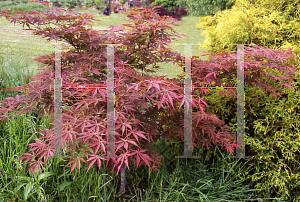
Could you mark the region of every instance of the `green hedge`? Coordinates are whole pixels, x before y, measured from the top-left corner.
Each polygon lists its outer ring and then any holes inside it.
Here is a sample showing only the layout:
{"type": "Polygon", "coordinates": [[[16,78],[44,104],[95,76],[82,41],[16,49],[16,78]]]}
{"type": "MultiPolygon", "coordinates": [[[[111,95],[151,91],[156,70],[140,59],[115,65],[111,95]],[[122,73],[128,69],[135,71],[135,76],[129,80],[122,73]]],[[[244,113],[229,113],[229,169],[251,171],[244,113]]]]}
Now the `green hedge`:
{"type": "Polygon", "coordinates": [[[221,10],[229,9],[230,8],[234,5],[233,0],[155,0],[151,5],[151,6],[160,5],[167,9],[167,10],[171,12],[171,9],[175,7],[181,7],[186,6],[187,8],[187,12],[192,16],[197,16],[212,15],[218,11],[221,10]]]}
{"type": "Polygon", "coordinates": [[[15,5],[21,4],[25,4],[29,1],[25,0],[11,0],[15,5]]]}
{"type": "Polygon", "coordinates": [[[187,12],[192,16],[200,16],[213,15],[217,12],[221,10],[229,9],[234,5],[233,0],[187,0],[187,12]]]}
{"type": "Polygon", "coordinates": [[[81,4],[80,0],[58,0],[57,2],[62,5],[62,6],[66,8],[71,9],[75,8],[75,6],[77,6],[81,4]]]}
{"type": "Polygon", "coordinates": [[[86,0],[85,3],[84,3],[87,8],[91,7],[95,5],[95,6],[99,6],[100,11],[102,11],[108,6],[108,2],[105,0],[86,0]]]}
{"type": "Polygon", "coordinates": [[[160,5],[167,9],[170,13],[171,11],[171,9],[175,7],[179,7],[179,2],[176,0],[155,0],[155,2],[151,3],[151,6],[160,5]]]}
{"type": "Polygon", "coordinates": [[[17,5],[16,6],[14,2],[3,2],[1,3],[0,4],[0,10],[5,9],[10,9],[12,11],[17,11],[17,10],[25,12],[34,11],[32,10],[39,11],[44,11],[44,12],[48,10],[48,7],[45,5],[39,3],[35,3],[35,2],[26,4],[22,3],[17,5]]]}

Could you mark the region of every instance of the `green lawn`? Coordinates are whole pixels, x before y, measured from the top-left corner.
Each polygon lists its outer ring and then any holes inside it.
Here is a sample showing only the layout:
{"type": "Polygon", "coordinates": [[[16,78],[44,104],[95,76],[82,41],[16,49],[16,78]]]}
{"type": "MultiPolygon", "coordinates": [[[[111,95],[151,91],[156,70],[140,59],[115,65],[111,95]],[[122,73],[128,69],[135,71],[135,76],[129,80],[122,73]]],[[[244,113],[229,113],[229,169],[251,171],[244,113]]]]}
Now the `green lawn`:
{"type": "MultiPolygon", "coordinates": [[[[178,23],[179,27],[173,25],[172,27],[177,33],[187,35],[187,37],[183,38],[179,38],[173,42],[172,51],[179,51],[184,56],[184,45],[175,45],[178,44],[202,44],[206,38],[200,34],[203,31],[195,26],[199,23],[199,17],[186,16],[181,19],[182,22],[178,23]]],[[[109,16],[97,15],[97,18],[102,21],[96,21],[95,25],[93,25],[93,29],[103,29],[107,28],[112,24],[116,25],[120,25],[126,22],[126,14],[121,13],[117,14],[114,13],[109,16]]],[[[157,76],[166,75],[166,78],[173,78],[182,73],[182,71],[179,66],[175,65],[171,63],[168,64],[164,63],[157,63],[163,68],[158,72],[157,76]]],[[[198,56],[204,60],[208,58],[207,56],[201,56],[201,52],[205,49],[200,49],[199,46],[192,45],[192,54],[198,56]]]]}
{"type": "MultiPolygon", "coordinates": [[[[14,66],[7,66],[9,63],[4,66],[4,71],[8,73],[22,71],[27,71],[35,72],[38,66],[39,65],[31,60],[43,54],[49,54],[54,52],[54,46],[50,43],[55,43],[55,41],[48,42],[48,41],[40,36],[35,36],[31,34],[31,31],[23,30],[22,26],[10,24],[3,16],[0,19],[0,58],[23,66],[24,68],[16,70],[14,66]]],[[[175,43],[172,48],[174,51],[178,51],[184,54],[184,46],[178,45],[174,45],[177,43],[181,44],[186,43],[198,43],[198,44],[202,43],[206,39],[201,35],[201,30],[195,27],[198,22],[199,24],[199,17],[191,17],[190,16],[181,18],[183,22],[179,23],[180,27],[173,26],[174,30],[181,34],[189,35],[187,38],[179,38],[175,43]]],[[[120,25],[126,23],[126,14],[116,14],[114,13],[108,16],[94,14],[100,21],[95,21],[93,28],[97,30],[109,28],[111,24],[120,25]]],[[[163,75],[167,75],[167,78],[172,78],[181,73],[181,69],[176,65],[175,67],[172,63],[166,64],[161,63],[162,69],[158,73],[159,76],[163,75]]],[[[198,46],[192,46],[192,54],[200,56],[202,49],[199,49],[198,46]]],[[[208,57],[201,57],[202,59],[206,59],[208,57]]]]}

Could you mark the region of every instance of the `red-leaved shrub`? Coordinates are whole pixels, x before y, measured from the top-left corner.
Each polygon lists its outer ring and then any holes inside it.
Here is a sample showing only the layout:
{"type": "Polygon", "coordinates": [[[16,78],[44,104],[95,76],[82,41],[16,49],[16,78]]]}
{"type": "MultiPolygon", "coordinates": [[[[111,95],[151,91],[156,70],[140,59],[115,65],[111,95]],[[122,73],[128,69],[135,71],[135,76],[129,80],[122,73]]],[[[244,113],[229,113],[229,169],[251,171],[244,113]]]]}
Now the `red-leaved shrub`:
{"type": "MultiPolygon", "coordinates": [[[[107,89],[62,90],[63,100],[67,102],[63,111],[63,121],[62,146],[66,155],[70,154],[71,158],[67,166],[71,164],[71,172],[77,167],[80,173],[81,162],[89,162],[89,167],[87,172],[96,161],[100,170],[102,161],[113,162],[113,171],[116,167],[118,173],[124,162],[127,167],[135,162],[137,167],[144,163],[153,170],[158,170],[162,158],[154,149],[148,149],[149,143],[155,141],[161,137],[175,137],[182,141],[184,135],[183,114],[171,126],[168,119],[179,111],[184,102],[184,91],[182,78],[169,80],[165,80],[163,76],[154,78],[145,73],[154,72],[158,69],[157,62],[173,62],[184,67],[184,58],[180,53],[171,51],[166,45],[171,43],[174,37],[180,36],[171,27],[177,20],[167,17],[161,17],[150,9],[135,8],[129,11],[130,22],[119,26],[112,26],[106,30],[96,31],[84,26],[96,19],[90,13],[64,13],[59,9],[48,12],[33,12],[29,14],[18,11],[20,15],[8,15],[8,10],[3,9],[1,15],[15,23],[26,25],[32,30],[34,34],[65,42],[71,45],[75,48],[62,54],[62,62],[63,86],[69,82],[81,85],[89,85],[106,86],[107,46],[99,44],[123,44],[115,47],[114,59],[115,75],[115,136],[116,156],[121,156],[125,158],[104,158],[106,153],[106,123],[107,89]],[[56,25],[52,29],[38,27],[45,24],[56,25]],[[146,75],[142,76],[135,69],[143,70],[146,75]],[[153,70],[144,68],[153,63],[153,70]],[[161,117],[161,122],[156,124],[157,117],[161,117]],[[146,110],[145,114],[141,113],[141,109],[146,110]],[[161,125],[168,125],[164,130],[161,125]],[[37,24],[37,28],[30,27],[37,24]]],[[[41,56],[35,60],[45,65],[40,68],[41,72],[32,77],[33,81],[28,84],[16,88],[13,90],[26,90],[26,93],[20,96],[6,98],[6,101],[1,101],[0,115],[0,120],[7,119],[16,111],[20,109],[19,114],[30,112],[38,106],[39,113],[42,117],[45,111],[53,117],[54,107],[54,54],[41,56]]],[[[276,96],[281,94],[268,81],[264,81],[264,77],[281,81],[293,82],[295,70],[288,62],[288,57],[292,57],[292,50],[276,50],[255,46],[257,47],[245,47],[245,85],[255,85],[263,88],[276,96]],[[269,73],[270,69],[285,71],[283,77],[269,73]]],[[[227,125],[215,115],[205,112],[204,107],[205,103],[203,95],[192,98],[193,136],[193,142],[196,147],[200,146],[209,148],[218,144],[226,148],[230,152],[234,152],[235,136],[227,125]]],[[[237,73],[237,54],[222,52],[211,57],[208,61],[203,61],[196,57],[192,56],[192,80],[194,85],[200,86],[223,85],[222,79],[228,74],[219,74],[219,71],[228,72],[235,78],[237,73]]],[[[25,160],[30,165],[27,172],[31,169],[33,175],[37,167],[41,173],[41,164],[46,165],[48,159],[54,155],[53,129],[39,133],[44,134],[35,143],[29,144],[32,148],[20,158],[25,160]]],[[[235,90],[223,90],[222,94],[228,96],[236,96],[235,90]]],[[[208,93],[210,89],[202,89],[201,94],[208,93]]],[[[233,82],[229,79],[225,85],[232,86],[233,82]]],[[[292,87],[287,83],[282,83],[287,87],[292,87]]]]}
{"type": "Polygon", "coordinates": [[[167,9],[160,5],[156,5],[158,6],[148,7],[150,8],[148,9],[153,8],[155,7],[154,12],[158,14],[158,15],[162,17],[164,16],[168,16],[178,20],[180,20],[180,18],[181,16],[176,15],[173,13],[168,11],[167,9]]]}
{"type": "Polygon", "coordinates": [[[173,13],[176,17],[176,19],[181,19],[182,16],[186,16],[188,15],[186,10],[186,6],[182,7],[178,8],[180,7],[175,7],[171,9],[171,13],[173,13]]]}

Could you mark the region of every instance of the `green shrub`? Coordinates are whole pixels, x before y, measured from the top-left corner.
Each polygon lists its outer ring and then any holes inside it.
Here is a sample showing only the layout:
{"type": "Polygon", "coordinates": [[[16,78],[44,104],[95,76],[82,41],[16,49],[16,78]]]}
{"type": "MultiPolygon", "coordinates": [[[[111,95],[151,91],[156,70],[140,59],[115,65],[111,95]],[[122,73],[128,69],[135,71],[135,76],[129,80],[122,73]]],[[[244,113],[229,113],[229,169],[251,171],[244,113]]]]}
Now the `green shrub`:
{"type": "Polygon", "coordinates": [[[108,5],[108,2],[105,0],[86,0],[85,3],[84,3],[87,8],[94,6],[94,5],[99,6],[99,8],[101,11],[105,9],[108,5]]]}
{"type": "Polygon", "coordinates": [[[95,4],[94,0],[86,0],[84,3],[84,5],[88,8],[94,5],[95,5],[95,4]]]}
{"type": "MultiPolygon", "coordinates": [[[[300,71],[297,71],[298,84],[293,86],[293,90],[287,88],[282,98],[277,98],[271,97],[269,93],[265,93],[262,89],[253,87],[246,87],[245,92],[245,141],[246,145],[245,156],[255,156],[247,164],[250,170],[241,174],[241,180],[251,177],[248,183],[252,183],[251,188],[262,189],[256,193],[262,197],[278,197],[287,200],[295,199],[300,196],[300,154],[300,122],[299,118],[300,112],[300,71]]],[[[216,90],[204,98],[209,106],[208,111],[218,115],[226,124],[230,125],[233,131],[236,131],[236,99],[223,97],[216,90]]],[[[280,84],[273,82],[277,88],[281,88],[280,84]]]]}
{"type": "Polygon", "coordinates": [[[25,0],[10,0],[15,4],[13,5],[24,4],[28,2],[29,1],[25,0]]]}
{"type": "Polygon", "coordinates": [[[235,4],[231,9],[218,12],[213,16],[201,17],[201,21],[196,27],[205,29],[202,35],[207,35],[205,42],[200,47],[210,50],[210,52],[218,52],[222,50],[229,51],[235,50],[237,46],[232,46],[228,44],[254,44],[266,47],[277,48],[282,47],[286,48],[291,48],[295,51],[299,52],[300,49],[298,45],[300,36],[299,37],[300,30],[299,26],[294,26],[299,23],[299,13],[300,9],[295,5],[299,5],[300,0],[263,0],[251,1],[251,3],[247,0],[236,0],[235,4]]]}
{"type": "Polygon", "coordinates": [[[58,0],[58,3],[62,5],[64,7],[69,8],[67,9],[72,9],[81,4],[81,1],[79,0],[58,0]]]}
{"type": "Polygon", "coordinates": [[[108,5],[108,1],[106,0],[95,0],[95,3],[98,7],[99,5],[100,11],[103,11],[108,5]]]}
{"type": "MultiPolygon", "coordinates": [[[[272,197],[277,196],[281,197],[285,200],[297,199],[300,195],[299,184],[299,148],[300,128],[299,115],[299,87],[292,90],[287,89],[284,98],[272,98],[267,94],[260,90],[246,87],[245,119],[246,131],[245,139],[246,143],[246,155],[256,157],[249,163],[249,167],[255,168],[254,172],[244,173],[243,177],[250,176],[257,172],[262,172],[262,174],[251,177],[252,185],[256,188],[260,188],[265,189],[260,194],[265,197],[272,197]],[[266,189],[272,187],[272,189],[266,189]]],[[[299,7],[297,7],[299,0],[271,1],[267,0],[248,1],[244,0],[237,0],[232,9],[219,12],[214,16],[202,17],[198,28],[205,28],[204,34],[208,34],[205,43],[201,48],[206,48],[211,50],[208,52],[217,52],[222,50],[229,51],[236,50],[236,46],[231,46],[228,44],[255,44],[267,47],[277,48],[281,47],[285,49],[290,48],[299,53],[299,27],[293,25],[299,23],[299,7]]],[[[230,110],[227,108],[220,108],[218,114],[227,114],[230,110]]],[[[230,105],[231,110],[235,112],[235,109],[230,105]]],[[[230,117],[235,116],[232,112],[230,117]]],[[[223,99],[223,106],[225,102],[223,99]]]]}
{"type": "Polygon", "coordinates": [[[179,8],[186,6],[187,6],[187,0],[178,0],[178,2],[177,3],[179,8]]]}
{"type": "Polygon", "coordinates": [[[84,3],[87,8],[91,7],[97,4],[95,2],[94,0],[86,0],[85,3],[84,3]]]}
{"type": "Polygon", "coordinates": [[[272,197],[279,194],[286,200],[289,199],[295,199],[300,196],[300,192],[299,188],[300,184],[300,173],[299,169],[300,165],[300,158],[299,154],[300,150],[300,122],[299,118],[300,110],[300,90],[299,86],[300,76],[298,70],[298,87],[296,87],[292,90],[288,88],[283,98],[276,99],[272,98],[258,90],[249,89],[250,95],[246,97],[246,108],[249,112],[246,117],[248,129],[250,133],[246,133],[246,143],[250,145],[250,149],[256,152],[256,157],[252,164],[256,171],[264,171],[263,174],[252,177],[252,181],[256,188],[266,188],[272,185],[277,177],[274,188],[263,193],[267,197],[272,197]]]}
{"type": "Polygon", "coordinates": [[[0,2],[0,9],[7,9],[11,7],[12,6],[14,6],[14,4],[15,3],[6,1],[4,2],[0,2]]]}
{"type": "Polygon", "coordinates": [[[48,9],[49,8],[45,5],[38,3],[32,2],[34,3],[24,4],[14,5],[14,3],[12,2],[2,2],[4,3],[0,3],[0,10],[3,9],[10,9],[12,11],[17,11],[17,10],[25,12],[34,11],[32,10],[39,11],[47,11],[48,9]]]}
{"type": "Polygon", "coordinates": [[[175,7],[179,7],[178,1],[176,0],[156,0],[155,2],[151,3],[151,6],[160,5],[167,9],[170,13],[171,11],[171,9],[175,7]]]}
{"type": "Polygon", "coordinates": [[[197,16],[212,15],[217,12],[221,10],[229,9],[234,5],[233,0],[186,0],[187,9],[188,13],[192,16],[197,16]]]}

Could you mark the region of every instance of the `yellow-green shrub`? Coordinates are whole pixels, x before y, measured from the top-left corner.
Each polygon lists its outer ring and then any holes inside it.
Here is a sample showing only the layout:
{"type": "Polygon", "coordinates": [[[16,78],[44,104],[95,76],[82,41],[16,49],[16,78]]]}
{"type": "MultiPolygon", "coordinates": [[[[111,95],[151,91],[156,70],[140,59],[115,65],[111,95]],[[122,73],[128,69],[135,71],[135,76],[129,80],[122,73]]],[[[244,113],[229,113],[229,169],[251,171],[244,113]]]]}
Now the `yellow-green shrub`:
{"type": "MultiPolygon", "coordinates": [[[[245,93],[245,132],[246,156],[255,156],[247,164],[249,169],[246,173],[241,173],[241,179],[251,178],[252,188],[265,189],[257,193],[263,198],[274,197],[281,198],[286,201],[293,201],[300,200],[300,154],[300,94],[300,65],[293,60],[290,60],[290,63],[298,67],[297,78],[298,84],[293,86],[293,90],[286,88],[282,98],[276,98],[271,96],[262,89],[255,87],[246,86],[245,93]]],[[[226,124],[230,125],[232,129],[235,129],[236,117],[236,100],[233,98],[225,98],[216,92],[220,90],[211,90],[212,93],[204,97],[209,107],[208,111],[218,115],[226,124]]],[[[268,81],[278,88],[282,87],[278,81],[268,81]]],[[[281,75],[286,73],[275,71],[281,75]]]]}
{"type": "Polygon", "coordinates": [[[197,16],[212,15],[218,11],[227,9],[231,8],[234,4],[234,0],[186,0],[187,10],[188,14],[192,16],[197,16]]]}
{"type": "MultiPolygon", "coordinates": [[[[299,154],[300,150],[300,122],[299,118],[300,112],[300,91],[299,87],[297,87],[292,90],[288,88],[284,97],[276,100],[272,97],[267,96],[262,91],[254,90],[246,96],[246,101],[250,104],[246,104],[246,108],[251,114],[246,117],[246,124],[250,133],[246,133],[246,144],[250,145],[250,149],[256,152],[255,159],[252,164],[255,169],[253,173],[263,171],[264,173],[252,176],[252,183],[257,188],[268,188],[275,182],[274,187],[270,191],[266,190],[263,194],[267,196],[269,191],[270,196],[273,197],[276,195],[284,195],[284,200],[291,199],[295,199],[300,196],[300,169],[300,158],[299,154]]],[[[299,86],[299,77],[298,75],[298,84],[299,86]]]]}
{"type": "MultiPolygon", "coordinates": [[[[300,195],[299,184],[299,163],[300,117],[299,88],[293,90],[287,89],[286,98],[275,99],[262,91],[254,88],[246,88],[246,102],[245,106],[247,111],[245,119],[246,125],[246,136],[245,138],[248,149],[245,155],[253,155],[256,157],[249,162],[249,167],[255,168],[249,173],[243,173],[243,177],[252,176],[253,188],[265,188],[266,190],[261,192],[262,197],[269,197],[282,196],[285,200],[290,199],[296,200],[300,195]],[[262,172],[258,175],[252,175],[260,172],[262,172]]],[[[228,44],[255,44],[267,47],[288,49],[290,48],[297,52],[300,52],[299,40],[300,36],[299,15],[299,0],[287,0],[283,1],[277,0],[250,0],[237,0],[235,5],[229,10],[220,11],[214,16],[202,17],[198,28],[205,28],[204,33],[208,35],[204,45],[200,48],[205,48],[209,50],[208,52],[231,51],[236,50],[236,46],[232,46],[228,44]]],[[[228,113],[228,108],[225,110],[218,110],[220,115],[228,113]]]]}
{"type": "MultiPolygon", "coordinates": [[[[272,197],[282,197],[283,200],[295,199],[300,196],[300,121],[300,73],[298,70],[298,85],[293,86],[293,90],[287,88],[282,98],[276,98],[265,92],[262,89],[254,87],[246,87],[245,92],[245,130],[246,156],[253,156],[255,157],[247,162],[248,170],[240,174],[242,180],[252,178],[248,183],[252,184],[250,188],[263,189],[256,194],[263,198],[272,197]]],[[[236,106],[236,99],[229,97],[230,98],[223,97],[215,89],[212,93],[205,97],[205,101],[210,105],[208,111],[216,114],[230,126],[235,132],[236,115],[237,117],[236,106]]],[[[279,83],[276,87],[280,87],[279,83]]],[[[234,160],[227,162],[234,162],[234,160]]]]}
{"type": "Polygon", "coordinates": [[[223,50],[227,51],[232,50],[236,50],[236,46],[232,46],[228,44],[256,44],[266,47],[277,48],[281,47],[288,48],[293,48],[294,51],[300,52],[299,44],[300,38],[299,14],[300,10],[299,4],[300,0],[258,0],[254,1],[244,0],[236,0],[235,5],[230,9],[217,12],[214,16],[209,16],[201,17],[201,21],[197,26],[197,28],[203,28],[204,30],[203,34],[207,36],[205,43],[199,47],[208,49],[212,52],[217,52],[223,50]]]}

